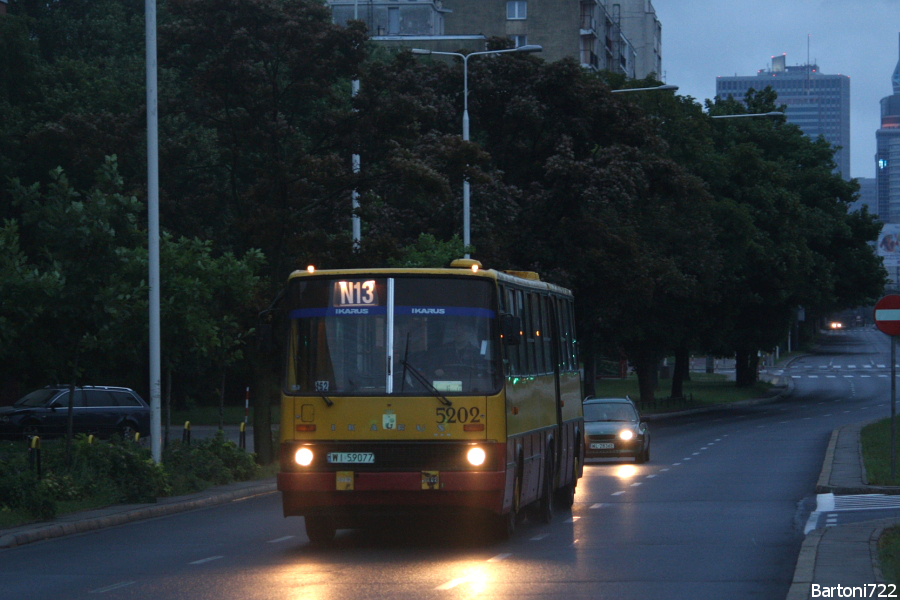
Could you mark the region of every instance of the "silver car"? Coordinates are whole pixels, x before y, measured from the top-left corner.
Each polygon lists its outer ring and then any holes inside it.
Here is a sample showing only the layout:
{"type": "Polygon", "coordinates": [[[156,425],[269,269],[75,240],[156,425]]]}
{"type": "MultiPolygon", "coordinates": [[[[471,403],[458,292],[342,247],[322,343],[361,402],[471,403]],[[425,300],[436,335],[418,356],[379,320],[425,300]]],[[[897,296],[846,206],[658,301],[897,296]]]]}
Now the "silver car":
{"type": "Polygon", "coordinates": [[[586,398],[583,403],[585,427],[585,458],[633,457],[636,463],[643,463],[650,460],[650,433],[645,422],[641,422],[639,412],[629,397],[622,398],[586,398]]]}

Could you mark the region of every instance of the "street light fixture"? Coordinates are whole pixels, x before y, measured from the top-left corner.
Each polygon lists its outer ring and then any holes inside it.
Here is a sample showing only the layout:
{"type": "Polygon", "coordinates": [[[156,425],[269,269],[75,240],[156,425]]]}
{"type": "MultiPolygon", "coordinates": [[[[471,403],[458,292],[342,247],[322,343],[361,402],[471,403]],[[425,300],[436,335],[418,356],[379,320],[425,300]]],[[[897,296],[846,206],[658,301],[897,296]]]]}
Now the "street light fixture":
{"type": "Polygon", "coordinates": [[[778,111],[771,111],[764,113],[752,113],[740,114],[718,115],[711,115],[711,119],[743,118],[754,117],[784,117],[785,113],[778,111]]]}
{"type": "MultiPolygon", "coordinates": [[[[500,54],[516,52],[521,53],[533,53],[542,52],[542,45],[524,45],[515,48],[474,52],[467,54],[453,52],[435,51],[427,49],[413,48],[411,52],[418,55],[431,55],[454,56],[462,59],[464,75],[464,107],[462,123],[462,141],[469,141],[469,121],[467,105],[468,88],[467,81],[467,67],[468,59],[475,56],[500,54]]],[[[464,247],[468,248],[470,244],[470,191],[468,178],[464,177],[463,186],[463,239],[464,247]]],[[[467,250],[464,258],[471,258],[467,250]]]]}
{"type": "Polygon", "coordinates": [[[644,91],[676,91],[680,88],[676,85],[668,84],[664,84],[655,87],[635,88],[626,88],[611,90],[611,93],[643,92],[644,91]]]}

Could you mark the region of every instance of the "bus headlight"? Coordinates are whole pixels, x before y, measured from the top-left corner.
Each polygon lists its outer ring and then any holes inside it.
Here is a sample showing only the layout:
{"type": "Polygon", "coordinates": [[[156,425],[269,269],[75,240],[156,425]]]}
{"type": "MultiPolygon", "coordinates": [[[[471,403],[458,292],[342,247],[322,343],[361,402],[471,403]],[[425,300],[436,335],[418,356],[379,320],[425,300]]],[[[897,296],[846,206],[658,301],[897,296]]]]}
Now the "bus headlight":
{"type": "Polygon", "coordinates": [[[620,431],[619,435],[620,439],[626,441],[630,440],[634,437],[634,433],[630,430],[625,429],[627,430],[624,430],[620,431]]]}
{"type": "Polygon", "coordinates": [[[478,447],[474,447],[469,450],[467,454],[467,458],[470,464],[474,466],[481,466],[484,462],[486,458],[486,453],[482,448],[478,447]]]}
{"type": "Polygon", "coordinates": [[[313,459],[313,453],[309,448],[303,447],[296,451],[295,458],[296,463],[304,467],[308,466],[312,463],[313,459]]]}

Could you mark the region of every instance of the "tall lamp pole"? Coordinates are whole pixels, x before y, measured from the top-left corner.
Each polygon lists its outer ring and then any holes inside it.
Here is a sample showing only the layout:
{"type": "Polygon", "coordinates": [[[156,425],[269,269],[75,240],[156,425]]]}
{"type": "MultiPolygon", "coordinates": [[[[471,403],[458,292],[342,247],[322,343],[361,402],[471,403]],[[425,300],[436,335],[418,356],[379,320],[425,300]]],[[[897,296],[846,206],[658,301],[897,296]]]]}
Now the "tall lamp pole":
{"type": "MultiPolygon", "coordinates": [[[[542,52],[542,45],[525,45],[515,48],[487,51],[474,52],[467,54],[453,52],[433,51],[428,49],[412,48],[412,54],[454,56],[463,59],[464,101],[464,108],[462,120],[462,137],[463,141],[469,141],[469,119],[467,105],[468,88],[467,81],[467,65],[469,57],[516,52],[533,53],[542,52]]],[[[463,181],[463,242],[466,249],[470,246],[470,190],[468,178],[464,176],[463,181]]],[[[470,258],[470,254],[466,250],[465,258],[470,258]]]]}
{"type": "Polygon", "coordinates": [[[157,87],[157,55],[156,0],[145,0],[146,85],[147,123],[148,220],[149,351],[150,399],[151,416],[150,429],[152,458],[158,464],[161,460],[161,384],[160,351],[160,277],[159,256],[160,242],[159,227],[158,136],[157,87]]]}

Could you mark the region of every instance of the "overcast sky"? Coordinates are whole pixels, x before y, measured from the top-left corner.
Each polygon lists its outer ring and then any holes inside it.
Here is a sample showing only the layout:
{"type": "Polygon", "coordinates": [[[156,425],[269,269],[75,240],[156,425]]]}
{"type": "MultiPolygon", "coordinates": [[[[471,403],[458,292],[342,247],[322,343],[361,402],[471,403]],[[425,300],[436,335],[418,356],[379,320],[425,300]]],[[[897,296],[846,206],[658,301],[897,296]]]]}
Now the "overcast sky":
{"type": "Polygon", "coordinates": [[[716,76],[753,75],[760,69],[771,68],[771,56],[785,54],[787,66],[806,64],[808,35],[810,43],[810,62],[818,64],[823,74],[844,74],[850,77],[851,103],[851,177],[875,177],[875,132],[880,126],[880,98],[893,94],[890,79],[900,56],[900,0],[743,0],[739,2],[718,0],[651,0],[662,26],[662,61],[664,82],[680,86],[678,94],[689,95],[701,102],[714,96],[716,76]]]}

